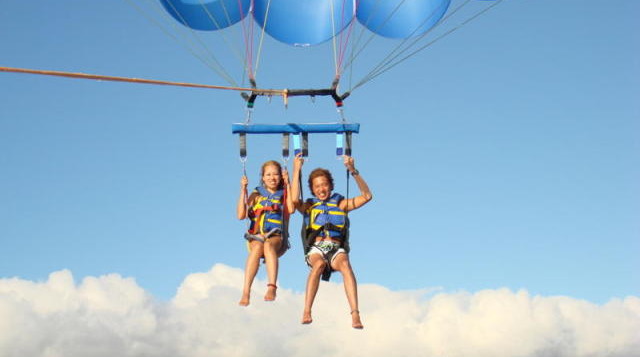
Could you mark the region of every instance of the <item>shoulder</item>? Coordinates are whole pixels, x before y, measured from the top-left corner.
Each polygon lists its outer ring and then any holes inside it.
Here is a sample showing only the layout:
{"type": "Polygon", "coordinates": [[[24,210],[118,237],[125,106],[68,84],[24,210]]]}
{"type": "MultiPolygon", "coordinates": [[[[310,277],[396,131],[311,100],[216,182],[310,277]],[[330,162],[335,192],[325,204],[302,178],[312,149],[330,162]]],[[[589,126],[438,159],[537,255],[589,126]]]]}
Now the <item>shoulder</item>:
{"type": "Polygon", "coordinates": [[[261,186],[256,186],[252,193],[253,195],[254,193],[263,196],[267,196],[268,193],[265,188],[261,186]]]}
{"type": "Polygon", "coordinates": [[[338,193],[333,193],[331,197],[330,196],[330,200],[335,201],[333,202],[340,203],[345,198],[344,196],[338,193]]]}
{"type": "Polygon", "coordinates": [[[316,200],[315,198],[307,198],[302,204],[300,210],[304,213],[308,212],[314,204],[315,204],[316,200]]]}

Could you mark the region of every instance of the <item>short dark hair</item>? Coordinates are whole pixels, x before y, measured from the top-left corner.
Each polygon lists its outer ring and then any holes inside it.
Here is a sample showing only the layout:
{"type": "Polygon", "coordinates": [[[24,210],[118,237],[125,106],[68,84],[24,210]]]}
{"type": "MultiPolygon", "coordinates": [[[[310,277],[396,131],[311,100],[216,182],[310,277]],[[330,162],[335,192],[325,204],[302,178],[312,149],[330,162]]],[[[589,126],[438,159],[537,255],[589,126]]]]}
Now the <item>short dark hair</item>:
{"type": "Polygon", "coordinates": [[[326,169],[322,168],[315,168],[309,175],[308,182],[309,188],[312,194],[313,194],[313,192],[312,183],[315,178],[324,176],[328,180],[330,185],[330,189],[333,191],[334,187],[334,183],[333,178],[330,171],[326,169]]]}

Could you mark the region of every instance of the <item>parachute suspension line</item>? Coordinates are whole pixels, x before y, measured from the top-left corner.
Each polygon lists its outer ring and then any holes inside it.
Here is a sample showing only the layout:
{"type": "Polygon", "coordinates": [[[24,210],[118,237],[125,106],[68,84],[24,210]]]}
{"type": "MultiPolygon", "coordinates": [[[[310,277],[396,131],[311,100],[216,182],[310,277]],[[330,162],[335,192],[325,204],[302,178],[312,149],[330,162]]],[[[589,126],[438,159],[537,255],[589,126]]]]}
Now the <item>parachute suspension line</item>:
{"type": "MultiPolygon", "coordinates": [[[[149,11],[143,9],[132,0],[124,0],[131,6],[148,20],[161,30],[166,35],[174,40],[182,46],[205,65],[230,84],[236,86],[237,84],[203,42],[197,41],[207,54],[204,55],[197,53],[194,48],[197,47],[192,44],[192,40],[185,36],[181,39],[173,33],[167,29],[167,26],[159,22],[156,18],[163,18],[164,14],[161,9],[159,9],[156,3],[154,8],[158,15],[149,15],[149,11]]],[[[172,26],[176,33],[181,33],[178,29],[177,31],[178,25],[172,22],[171,28],[172,26]]],[[[192,34],[192,36],[198,39],[196,35],[192,34]]]]}
{"type": "MultiPolygon", "coordinates": [[[[341,96],[337,94],[337,88],[343,71],[342,66],[345,51],[349,39],[349,35],[355,21],[352,20],[349,25],[349,33],[344,39],[344,31],[341,31],[338,41],[338,45],[336,45],[336,31],[334,0],[331,0],[332,39],[335,70],[335,76],[330,90],[332,94],[330,94],[335,101],[338,113],[341,118],[343,123],[347,123],[344,117],[343,106],[343,100],[347,98],[351,93],[346,92],[341,96]]],[[[355,0],[342,0],[342,5],[340,13],[341,13],[339,26],[342,27],[342,25],[345,21],[345,17],[346,1],[357,1],[355,0]]],[[[354,6],[353,13],[355,15],[356,8],[354,6]]]]}
{"type": "MultiPolygon", "coordinates": [[[[223,12],[225,15],[227,22],[227,23],[231,24],[231,19],[227,10],[227,8],[224,1],[221,1],[220,4],[223,10],[223,12]]],[[[204,7],[204,0],[199,0],[202,6],[204,7]]],[[[242,8],[240,5],[239,10],[242,10],[242,8]]],[[[209,13],[208,10],[207,13],[209,13]]],[[[242,11],[239,12],[242,13],[242,11]]]]}
{"type": "Polygon", "coordinates": [[[356,4],[353,8],[353,17],[349,24],[346,36],[344,36],[344,31],[340,32],[339,42],[340,46],[338,51],[337,70],[337,77],[341,77],[343,71],[342,64],[343,66],[345,56],[353,28],[356,21],[355,18],[358,0],[343,0],[342,11],[341,24],[345,22],[346,16],[345,18],[346,1],[352,1],[356,4]]]}
{"type": "MultiPolygon", "coordinates": [[[[346,45],[349,37],[344,38],[344,31],[340,31],[340,37],[336,36],[336,28],[334,0],[330,0],[331,14],[332,41],[333,57],[335,72],[334,82],[332,84],[332,88],[337,89],[337,88],[342,71],[342,64],[346,45]],[[338,39],[336,44],[336,38],[338,39]]],[[[340,21],[338,25],[340,28],[345,21],[345,11],[346,7],[345,5],[347,0],[342,0],[340,21]]],[[[334,98],[338,107],[342,106],[341,100],[334,98]]],[[[352,20],[349,27],[352,28],[353,22],[352,20]]]]}
{"type": "MultiPolygon", "coordinates": [[[[377,73],[383,71],[386,66],[387,66],[417,43],[427,36],[433,30],[443,23],[446,18],[421,35],[416,37],[409,45],[405,46],[405,45],[421,27],[437,13],[445,3],[443,2],[440,7],[436,8],[419,24],[415,28],[409,36],[402,41],[379,62],[361,81],[364,85],[364,83],[368,82],[370,77],[375,77],[377,73]]],[[[472,0],[466,0],[463,4],[458,7],[454,12],[470,2],[472,0]]],[[[355,85],[358,87],[363,84],[359,84],[355,85]]],[[[385,21],[385,22],[389,20],[389,16],[385,21]]]]}
{"type": "MultiPolygon", "coordinates": [[[[356,54],[352,54],[351,59],[345,66],[351,68],[355,60],[373,40],[376,36],[374,32],[370,32],[367,39],[361,47],[358,47],[366,30],[366,26],[369,22],[372,16],[378,11],[380,4],[382,0],[377,0],[374,9],[367,19],[363,27],[360,32],[353,51],[356,54]]],[[[386,24],[400,8],[406,0],[402,0],[402,1],[398,3],[394,9],[385,19],[378,27],[382,27],[386,25],[386,24]]],[[[351,88],[350,87],[350,91],[356,88],[357,87],[351,88]]]]}
{"type": "MultiPolygon", "coordinates": [[[[408,55],[402,58],[394,63],[389,65],[385,68],[374,75],[369,77],[366,81],[362,81],[354,87],[354,89],[361,86],[367,82],[370,81],[401,63],[420,52],[459,29],[476,19],[487,12],[491,9],[503,2],[503,0],[496,0],[490,5],[483,9],[479,11],[456,26],[437,37],[431,41],[409,53],[408,55]]],[[[456,11],[465,4],[463,4],[454,11],[456,11]]],[[[467,0],[466,4],[471,0],[467,0]]]]}
{"type": "MultiPolygon", "coordinates": [[[[252,21],[249,20],[249,24],[246,24],[244,20],[241,22],[242,34],[244,42],[245,51],[245,68],[252,86],[255,87],[255,81],[253,71],[253,53],[252,55],[253,47],[253,32],[252,21]]],[[[242,4],[240,0],[237,0],[238,8],[242,10],[242,4]]],[[[253,11],[253,7],[252,5],[249,12],[253,11]]]]}
{"type": "MultiPolygon", "coordinates": [[[[240,52],[237,47],[231,44],[231,41],[229,41],[229,37],[226,33],[226,31],[219,31],[220,34],[227,47],[231,49],[234,55],[239,62],[243,62],[242,56],[240,52]]],[[[204,0],[199,0],[201,6],[203,10],[207,15],[212,24],[214,24],[216,28],[220,29],[222,27],[206,6],[204,0]]],[[[227,23],[230,24],[231,22],[230,16],[224,1],[221,4],[221,5],[226,18],[227,23]]],[[[239,12],[242,13],[242,11],[239,12]]]]}
{"type": "MultiPolygon", "coordinates": [[[[270,10],[271,0],[269,0],[267,4],[267,7],[265,15],[264,26],[262,27],[259,44],[258,48],[258,52],[256,58],[256,63],[254,77],[257,76],[257,73],[261,56],[262,48],[265,36],[266,30],[266,26],[268,19],[270,10]]],[[[255,21],[252,21],[252,29],[253,27],[253,22],[255,21]]]]}
{"type": "MultiPolygon", "coordinates": [[[[349,65],[342,68],[343,71],[349,70],[349,78],[347,87],[349,91],[351,90],[353,81],[353,76],[354,72],[353,70],[353,66],[349,65]]],[[[353,63],[354,59],[354,54],[356,47],[356,41],[350,41],[351,47],[349,51],[349,59],[347,63],[353,63]]],[[[355,15],[356,15],[360,0],[354,0],[354,16],[352,21],[352,27],[350,31],[354,28],[354,23],[357,22],[355,15]]],[[[364,26],[361,32],[364,31],[364,26]]],[[[345,47],[346,49],[346,44],[345,47]]]]}
{"type": "MultiPolygon", "coordinates": [[[[231,75],[227,72],[223,65],[219,62],[217,58],[198,34],[190,26],[186,26],[189,27],[189,32],[191,36],[207,54],[210,59],[215,66],[214,67],[210,66],[215,72],[229,83],[234,86],[238,85],[231,75]]],[[[166,2],[171,6],[172,10],[180,17],[181,22],[188,25],[188,23],[181,12],[175,7],[171,1],[166,2]]],[[[133,0],[126,0],[131,1],[133,0]]]]}
{"type": "Polygon", "coordinates": [[[335,70],[335,78],[339,78],[339,72],[337,56],[336,35],[336,28],[334,12],[334,0],[329,0],[330,6],[332,30],[332,40],[333,58],[335,70]]]}

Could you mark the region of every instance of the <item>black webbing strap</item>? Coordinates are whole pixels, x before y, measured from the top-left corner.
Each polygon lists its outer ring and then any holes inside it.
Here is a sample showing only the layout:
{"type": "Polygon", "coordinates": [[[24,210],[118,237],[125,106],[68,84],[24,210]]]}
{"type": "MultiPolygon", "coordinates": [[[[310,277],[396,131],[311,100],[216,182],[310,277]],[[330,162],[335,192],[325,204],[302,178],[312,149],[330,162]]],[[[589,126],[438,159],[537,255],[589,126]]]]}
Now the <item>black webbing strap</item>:
{"type": "Polygon", "coordinates": [[[283,133],[282,136],[282,156],[284,161],[288,160],[290,154],[289,153],[289,133],[283,133]]]}
{"type": "Polygon", "coordinates": [[[352,152],[352,132],[345,132],[345,143],[344,147],[345,151],[345,155],[350,156],[351,156],[352,152]]]}
{"type": "Polygon", "coordinates": [[[242,159],[246,159],[247,155],[247,150],[246,133],[239,133],[240,156],[241,158],[242,159]]]}
{"type": "Polygon", "coordinates": [[[302,153],[303,157],[308,157],[308,132],[302,132],[301,135],[301,143],[302,153]]]}

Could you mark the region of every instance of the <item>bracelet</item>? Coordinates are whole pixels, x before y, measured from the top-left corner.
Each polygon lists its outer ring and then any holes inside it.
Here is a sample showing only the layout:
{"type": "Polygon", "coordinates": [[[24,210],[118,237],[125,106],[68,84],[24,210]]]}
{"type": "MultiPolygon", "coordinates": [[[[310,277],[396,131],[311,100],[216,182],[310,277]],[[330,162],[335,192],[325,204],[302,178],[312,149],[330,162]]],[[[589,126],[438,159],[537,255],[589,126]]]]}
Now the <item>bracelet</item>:
{"type": "Polygon", "coordinates": [[[353,176],[358,176],[359,174],[359,172],[356,168],[355,170],[351,172],[352,177],[353,176]]]}

